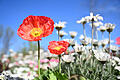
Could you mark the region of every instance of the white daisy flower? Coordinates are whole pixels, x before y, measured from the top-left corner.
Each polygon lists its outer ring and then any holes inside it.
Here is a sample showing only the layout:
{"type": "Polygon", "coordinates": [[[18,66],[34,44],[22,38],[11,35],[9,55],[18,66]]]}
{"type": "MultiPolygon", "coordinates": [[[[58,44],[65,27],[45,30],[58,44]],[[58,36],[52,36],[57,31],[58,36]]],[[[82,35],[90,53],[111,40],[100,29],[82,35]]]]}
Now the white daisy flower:
{"type": "MultiPolygon", "coordinates": [[[[93,25],[95,27],[102,26],[104,24],[101,22],[94,22],[93,25]]],[[[92,24],[89,25],[92,27],[92,24]]]]}
{"type": "Polygon", "coordinates": [[[74,38],[77,34],[78,33],[74,31],[70,31],[69,33],[72,38],[74,38]]]}
{"type": "Polygon", "coordinates": [[[87,23],[87,19],[83,17],[81,20],[75,21],[79,24],[86,24],[87,23]]]}
{"type": "Polygon", "coordinates": [[[115,66],[115,69],[119,71],[120,71],[120,66],[115,66]]]}
{"type": "Polygon", "coordinates": [[[100,61],[108,61],[110,59],[110,55],[107,53],[103,52],[99,50],[95,51],[94,50],[94,54],[96,55],[94,55],[96,58],[97,59],[100,61]]]}
{"type": "Polygon", "coordinates": [[[65,27],[66,22],[63,22],[59,21],[59,23],[55,23],[54,26],[57,30],[60,30],[65,27]]]}
{"type": "Polygon", "coordinates": [[[105,40],[101,40],[100,43],[102,46],[103,47],[108,44],[109,40],[107,39],[103,39],[105,40]]]}
{"type": "Polygon", "coordinates": [[[74,62],[74,58],[75,59],[72,55],[63,55],[62,57],[63,61],[68,62],[66,63],[74,62]]]}
{"type": "Polygon", "coordinates": [[[112,51],[113,52],[117,52],[119,48],[117,46],[111,45],[110,47],[112,51]]]}
{"type": "Polygon", "coordinates": [[[103,17],[98,14],[97,14],[95,17],[91,11],[90,16],[86,16],[85,18],[86,18],[88,22],[96,21],[103,20],[103,17]]]}
{"type": "Polygon", "coordinates": [[[105,26],[100,26],[100,28],[96,29],[102,32],[103,32],[107,29],[106,28],[105,26]]]}
{"type": "Polygon", "coordinates": [[[80,54],[85,51],[85,49],[83,45],[74,44],[76,45],[73,47],[76,53],[80,54]]]}
{"type": "Polygon", "coordinates": [[[105,25],[106,29],[108,32],[112,32],[115,27],[115,24],[107,23],[105,25]]]}
{"type": "Polygon", "coordinates": [[[80,40],[84,39],[84,36],[82,35],[81,34],[79,38],[80,40]]]}
{"type": "MultiPolygon", "coordinates": [[[[61,31],[60,30],[59,35],[61,38],[65,35],[69,35],[65,32],[63,31],[61,31]]],[[[57,33],[58,35],[58,30],[57,33]]]]}

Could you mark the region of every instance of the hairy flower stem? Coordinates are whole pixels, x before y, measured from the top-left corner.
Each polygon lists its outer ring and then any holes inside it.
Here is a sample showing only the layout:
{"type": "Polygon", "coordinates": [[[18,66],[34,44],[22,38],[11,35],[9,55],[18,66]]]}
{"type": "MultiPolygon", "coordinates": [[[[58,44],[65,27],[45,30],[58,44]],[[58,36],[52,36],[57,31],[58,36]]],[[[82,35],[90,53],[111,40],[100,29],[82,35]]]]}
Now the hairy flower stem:
{"type": "Polygon", "coordinates": [[[38,40],[38,70],[39,80],[40,78],[40,42],[38,40]]]}
{"type": "MultiPolygon", "coordinates": [[[[59,73],[61,73],[61,55],[58,55],[59,59],[59,73]]],[[[60,41],[60,35],[59,37],[60,30],[58,30],[58,41],[60,41]]]]}
{"type": "Polygon", "coordinates": [[[94,59],[93,46],[93,37],[94,29],[94,25],[93,24],[94,20],[92,20],[92,35],[91,48],[91,53],[92,57],[91,64],[93,70],[94,59]]]}
{"type": "Polygon", "coordinates": [[[83,29],[84,39],[85,41],[86,35],[85,28],[85,24],[83,24],[83,29]]]}
{"type": "Polygon", "coordinates": [[[109,53],[111,56],[112,59],[112,54],[110,54],[110,47],[111,43],[110,38],[110,31],[109,34],[109,53]]]}
{"type": "Polygon", "coordinates": [[[69,65],[67,66],[68,70],[68,76],[70,80],[70,69],[69,65]]]}
{"type": "MultiPolygon", "coordinates": [[[[111,41],[110,36],[110,31],[109,33],[109,54],[111,55],[111,59],[112,59],[112,55],[114,54],[110,53],[111,48],[110,50],[111,41]]],[[[112,67],[112,63],[110,63],[110,72],[112,75],[113,77],[112,67]]]]}
{"type": "Polygon", "coordinates": [[[60,41],[60,35],[59,37],[60,33],[60,30],[58,30],[58,41],[60,41]]]}
{"type": "Polygon", "coordinates": [[[61,55],[58,55],[59,59],[59,73],[61,73],[61,55]]]}
{"type": "Polygon", "coordinates": [[[92,23],[92,36],[91,47],[91,51],[93,47],[93,35],[94,31],[93,20],[92,23]]]}

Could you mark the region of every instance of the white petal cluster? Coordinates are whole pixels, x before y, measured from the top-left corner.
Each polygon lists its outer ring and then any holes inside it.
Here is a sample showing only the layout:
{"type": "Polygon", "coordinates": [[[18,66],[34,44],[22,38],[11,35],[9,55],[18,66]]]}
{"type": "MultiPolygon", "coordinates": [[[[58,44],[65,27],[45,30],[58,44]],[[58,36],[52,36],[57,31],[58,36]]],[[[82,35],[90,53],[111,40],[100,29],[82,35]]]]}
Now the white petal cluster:
{"type": "Polygon", "coordinates": [[[54,27],[60,27],[64,28],[66,23],[67,22],[62,21],[64,22],[59,21],[59,22],[54,24],[54,27]]]}
{"type": "Polygon", "coordinates": [[[81,43],[86,45],[90,44],[92,39],[89,37],[87,37],[83,38],[85,37],[81,35],[80,38],[79,38],[81,43]]]}
{"type": "Polygon", "coordinates": [[[86,18],[89,22],[94,21],[104,20],[103,19],[103,17],[98,14],[97,14],[95,17],[91,11],[90,16],[86,16],[86,18]]]}
{"type": "Polygon", "coordinates": [[[117,52],[119,48],[119,47],[112,45],[110,47],[111,50],[117,52]]]}
{"type": "Polygon", "coordinates": [[[120,62],[120,58],[116,57],[112,57],[112,61],[113,60],[117,62],[120,62]]]}
{"type": "Polygon", "coordinates": [[[50,62],[50,68],[52,68],[52,69],[58,66],[58,63],[54,61],[55,62],[50,62]]]}
{"type": "Polygon", "coordinates": [[[105,25],[106,29],[108,32],[112,32],[115,27],[115,24],[107,23],[105,25]]]}
{"type": "Polygon", "coordinates": [[[81,53],[85,51],[85,49],[83,45],[74,44],[76,45],[73,47],[76,53],[82,52],[81,53]]]}
{"type": "Polygon", "coordinates": [[[70,35],[75,37],[77,34],[78,33],[74,31],[70,31],[69,33],[70,35]]]}
{"type": "Polygon", "coordinates": [[[115,28],[115,24],[107,23],[106,22],[105,26],[108,30],[108,28],[114,29],[115,28]]]}
{"type": "MultiPolygon", "coordinates": [[[[95,27],[102,26],[104,24],[102,22],[96,21],[98,22],[94,22],[93,25],[95,27]]],[[[92,27],[92,24],[89,25],[92,27]]]]}
{"type": "Polygon", "coordinates": [[[75,45],[76,41],[73,39],[62,39],[65,41],[69,42],[70,45],[75,45]]]}
{"type": "Polygon", "coordinates": [[[102,32],[103,32],[107,29],[106,28],[105,26],[101,26],[96,30],[98,30],[102,32]]]}
{"type": "MultiPolygon", "coordinates": [[[[64,35],[62,36],[67,35],[68,35],[65,31],[61,31],[60,30],[59,35],[64,35]]],[[[57,33],[58,35],[58,30],[57,33]]]]}
{"type": "Polygon", "coordinates": [[[74,62],[74,58],[75,59],[72,55],[63,55],[62,57],[63,61],[68,62],[66,63],[74,62]]]}
{"type": "Polygon", "coordinates": [[[81,34],[79,38],[80,40],[84,39],[84,36],[82,35],[81,34]]]}
{"type": "Polygon", "coordinates": [[[107,39],[103,39],[105,40],[101,40],[100,43],[100,44],[104,46],[108,44],[109,40],[107,39]]]}
{"type": "Polygon", "coordinates": [[[83,17],[81,20],[75,21],[79,24],[86,24],[87,23],[87,19],[83,17]]]}
{"type": "Polygon", "coordinates": [[[115,69],[119,71],[120,71],[120,66],[115,66],[115,69]]]}
{"type": "Polygon", "coordinates": [[[94,51],[94,52],[96,59],[98,59],[100,61],[108,61],[110,59],[110,55],[109,54],[98,50],[99,51],[94,51]]]}

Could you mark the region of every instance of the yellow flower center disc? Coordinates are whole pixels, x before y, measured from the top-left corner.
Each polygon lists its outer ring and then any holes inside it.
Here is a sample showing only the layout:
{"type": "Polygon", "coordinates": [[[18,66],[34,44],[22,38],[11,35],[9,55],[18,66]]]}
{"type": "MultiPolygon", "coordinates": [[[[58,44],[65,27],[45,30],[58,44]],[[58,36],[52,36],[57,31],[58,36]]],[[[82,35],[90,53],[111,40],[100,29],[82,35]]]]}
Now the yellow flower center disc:
{"type": "Polygon", "coordinates": [[[53,49],[59,50],[64,46],[58,46],[53,49]]]}
{"type": "Polygon", "coordinates": [[[34,37],[36,37],[40,36],[43,32],[40,28],[33,28],[31,31],[31,35],[34,37]]]}

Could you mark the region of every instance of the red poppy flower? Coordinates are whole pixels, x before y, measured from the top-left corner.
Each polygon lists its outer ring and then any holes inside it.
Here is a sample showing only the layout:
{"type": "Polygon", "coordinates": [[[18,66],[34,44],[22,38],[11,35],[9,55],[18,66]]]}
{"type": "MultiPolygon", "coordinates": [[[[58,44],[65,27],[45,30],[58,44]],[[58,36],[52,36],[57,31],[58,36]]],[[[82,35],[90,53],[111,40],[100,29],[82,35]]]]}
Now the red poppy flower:
{"type": "Polygon", "coordinates": [[[51,34],[52,34],[54,27],[54,23],[52,19],[48,17],[42,16],[33,16],[31,15],[29,16],[23,20],[23,22],[18,29],[17,33],[22,39],[30,41],[36,41],[41,40],[42,37],[45,37],[51,34]]]}
{"type": "Polygon", "coordinates": [[[49,45],[48,48],[50,52],[50,53],[54,54],[59,55],[66,51],[69,45],[69,43],[65,41],[52,41],[48,43],[50,44],[49,45]]]}
{"type": "Polygon", "coordinates": [[[120,45],[120,37],[117,37],[116,40],[116,44],[120,45]]]}

